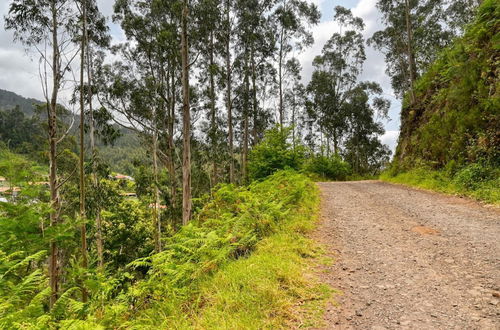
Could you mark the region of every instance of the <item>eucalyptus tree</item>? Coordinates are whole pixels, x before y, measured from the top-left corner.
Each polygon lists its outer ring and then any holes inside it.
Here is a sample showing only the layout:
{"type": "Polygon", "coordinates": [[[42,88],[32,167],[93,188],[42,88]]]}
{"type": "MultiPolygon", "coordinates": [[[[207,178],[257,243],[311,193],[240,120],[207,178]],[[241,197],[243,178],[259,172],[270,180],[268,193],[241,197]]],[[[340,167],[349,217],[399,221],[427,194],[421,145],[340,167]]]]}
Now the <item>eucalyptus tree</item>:
{"type": "Polygon", "coordinates": [[[260,124],[261,110],[259,106],[258,96],[260,87],[259,83],[269,72],[269,65],[271,62],[275,44],[272,21],[268,15],[273,6],[273,2],[258,0],[240,0],[235,2],[235,15],[237,19],[237,31],[236,57],[235,64],[240,78],[241,84],[237,89],[239,99],[237,103],[240,109],[242,127],[241,158],[241,166],[242,180],[246,181],[246,173],[248,154],[250,143],[257,143],[259,132],[262,128],[260,124]]]}
{"type": "Polygon", "coordinates": [[[447,46],[456,35],[460,33],[461,27],[473,17],[473,10],[477,5],[479,1],[475,0],[452,0],[448,1],[436,0],[378,0],[377,7],[382,14],[382,20],[385,26],[383,30],[377,31],[367,42],[384,53],[387,67],[386,72],[391,78],[392,86],[397,96],[402,97],[407,91],[412,104],[414,100],[414,86],[415,82],[434,60],[441,49],[447,46]]]}
{"type": "Polygon", "coordinates": [[[358,84],[347,96],[347,101],[345,104],[345,112],[347,116],[348,129],[343,144],[344,147],[342,152],[343,158],[352,166],[354,173],[376,175],[389,160],[390,152],[387,146],[383,145],[379,140],[379,136],[385,133],[383,126],[379,119],[387,119],[387,115],[390,105],[389,101],[381,97],[383,90],[376,82],[363,82],[358,84]]]}
{"type": "Polygon", "coordinates": [[[317,121],[320,127],[320,132],[326,136],[326,145],[327,157],[330,153],[330,140],[333,140],[334,153],[343,155],[357,173],[365,174],[386,159],[387,148],[380,143],[378,136],[384,132],[382,124],[376,120],[375,116],[380,119],[387,118],[387,114],[390,104],[387,100],[381,97],[382,89],[376,82],[358,82],[366,58],[362,33],[364,26],[362,19],[353,16],[351,11],[343,7],[336,6],[334,18],[339,28],[339,32],[334,33],[325,45],[322,51],[322,55],[316,57],[313,63],[315,70],[307,89],[311,97],[307,104],[308,112],[312,113],[312,118],[317,121]],[[377,154],[380,159],[369,158],[371,153],[377,154]]]}
{"type": "Polygon", "coordinates": [[[330,150],[330,139],[333,139],[334,152],[338,153],[341,140],[347,130],[346,113],[345,105],[349,95],[356,87],[358,83],[358,78],[361,73],[364,62],[366,58],[362,33],[364,26],[362,19],[353,16],[350,10],[343,7],[336,6],[334,20],[339,24],[339,32],[334,33],[324,46],[322,53],[313,60],[314,71],[311,80],[307,88],[310,94],[313,107],[316,111],[321,133],[325,134],[327,139],[327,154],[330,150]]]}
{"type": "MultiPolygon", "coordinates": [[[[76,27],[79,16],[73,1],[65,0],[41,0],[37,1],[13,0],[10,5],[8,15],[5,20],[6,29],[14,31],[14,40],[22,43],[27,49],[34,50],[40,59],[40,66],[39,73],[46,106],[48,127],[49,153],[49,180],[51,207],[50,222],[51,226],[56,226],[61,223],[60,211],[61,207],[59,190],[66,180],[60,180],[58,173],[58,145],[66,135],[58,131],[59,93],[66,83],[66,77],[78,52],[72,48],[72,41],[71,33],[76,27]]],[[[58,298],[60,289],[61,267],[60,253],[58,244],[54,238],[50,244],[49,270],[50,294],[49,306],[52,307],[58,298]]]]}
{"type": "Polygon", "coordinates": [[[276,3],[276,8],[273,14],[273,18],[276,25],[277,57],[279,98],[278,102],[279,118],[279,124],[283,127],[285,120],[286,112],[284,108],[284,82],[287,76],[286,65],[288,57],[294,50],[300,51],[305,48],[313,44],[314,40],[311,32],[309,28],[319,22],[321,15],[316,5],[304,0],[278,0],[276,3]]]}
{"type": "Polygon", "coordinates": [[[209,151],[209,163],[211,163],[211,181],[213,187],[219,181],[219,172],[218,167],[223,159],[223,151],[221,147],[222,130],[219,128],[222,126],[219,117],[219,110],[217,105],[219,88],[217,82],[221,77],[221,71],[220,58],[222,54],[221,50],[224,48],[223,21],[223,11],[222,2],[218,0],[199,0],[193,10],[194,14],[195,26],[192,33],[192,42],[194,50],[200,53],[201,61],[199,61],[197,67],[200,71],[197,79],[203,90],[203,95],[205,100],[204,105],[207,111],[207,115],[209,122],[207,133],[208,140],[210,144],[209,151]]]}
{"type": "MultiPolygon", "coordinates": [[[[84,84],[86,51],[87,37],[87,14],[88,6],[86,0],[81,0],[79,5],[81,21],[80,48],[80,110],[79,149],[79,209],[80,221],[82,221],[81,230],[81,254],[82,260],[81,265],[84,270],[88,267],[87,244],[86,222],[85,205],[85,171],[84,167],[85,149],[84,143],[85,133],[85,101],[84,84]]],[[[87,302],[88,298],[88,294],[84,285],[82,285],[82,301],[87,302]]]]}
{"type": "Polygon", "coordinates": [[[158,253],[161,249],[161,227],[159,210],[160,200],[160,192],[157,184],[158,164],[158,117],[156,112],[158,105],[155,93],[155,87],[151,79],[147,79],[147,75],[142,66],[132,60],[138,58],[135,51],[127,48],[122,50],[122,57],[127,60],[123,62],[116,62],[111,65],[107,64],[99,68],[100,72],[98,86],[100,103],[110,112],[114,113],[113,120],[120,125],[133,130],[144,136],[148,142],[152,158],[153,172],[153,193],[152,199],[153,221],[155,249],[158,253]]]}
{"type": "MultiPolygon", "coordinates": [[[[94,84],[95,68],[94,63],[102,59],[103,55],[102,50],[109,48],[110,40],[109,28],[106,23],[106,20],[99,10],[96,0],[85,0],[87,21],[86,19],[85,39],[86,55],[85,57],[87,80],[85,87],[85,100],[87,108],[88,135],[89,133],[92,170],[92,191],[96,197],[94,201],[98,200],[98,192],[100,188],[98,176],[98,159],[96,143],[96,136],[100,136],[102,140],[106,143],[114,141],[117,136],[117,131],[109,123],[110,119],[109,114],[101,112],[101,116],[95,112],[93,105],[93,99],[95,92],[95,82],[94,84]]],[[[87,212],[95,216],[95,236],[98,265],[101,270],[104,265],[101,211],[102,206],[100,202],[95,202],[87,212]]]]}
{"type": "Polygon", "coordinates": [[[287,61],[286,67],[289,74],[289,81],[291,81],[291,85],[289,89],[285,91],[285,103],[291,111],[292,142],[294,147],[298,132],[300,135],[303,127],[299,127],[299,123],[303,125],[304,124],[302,111],[305,107],[306,93],[305,87],[301,80],[301,72],[302,68],[298,59],[294,57],[287,61]]]}
{"type": "Polygon", "coordinates": [[[231,45],[233,40],[233,26],[234,24],[232,16],[234,5],[232,0],[225,0],[224,13],[224,18],[222,22],[223,35],[222,40],[224,44],[225,74],[225,78],[224,81],[226,90],[225,101],[227,116],[228,138],[229,162],[229,183],[235,183],[235,171],[234,148],[233,117],[232,81],[233,66],[231,45]]]}
{"type": "Polygon", "coordinates": [[[160,201],[162,193],[159,187],[158,177],[160,169],[159,156],[165,156],[170,177],[171,193],[171,201],[175,196],[174,134],[176,105],[177,101],[176,93],[178,65],[178,42],[180,18],[179,3],[159,0],[155,1],[146,0],[142,1],[119,0],[115,4],[115,11],[114,20],[120,23],[128,41],[115,47],[114,51],[121,56],[121,62],[116,62],[111,65],[105,65],[101,71],[103,87],[101,91],[101,102],[111,110],[122,114],[132,128],[150,137],[153,172],[153,213],[155,233],[155,251],[161,251],[161,240],[160,201]],[[158,139],[162,136],[167,136],[166,153],[162,152],[159,147],[162,145],[158,139]]]}
{"type": "Polygon", "coordinates": [[[182,4],[181,25],[181,56],[182,88],[183,120],[183,159],[182,168],[183,172],[182,185],[183,189],[182,208],[182,219],[183,225],[187,225],[191,218],[192,208],[191,175],[191,120],[190,97],[190,89],[189,76],[190,72],[189,53],[189,38],[188,34],[190,2],[189,0],[183,0],[182,4]]]}

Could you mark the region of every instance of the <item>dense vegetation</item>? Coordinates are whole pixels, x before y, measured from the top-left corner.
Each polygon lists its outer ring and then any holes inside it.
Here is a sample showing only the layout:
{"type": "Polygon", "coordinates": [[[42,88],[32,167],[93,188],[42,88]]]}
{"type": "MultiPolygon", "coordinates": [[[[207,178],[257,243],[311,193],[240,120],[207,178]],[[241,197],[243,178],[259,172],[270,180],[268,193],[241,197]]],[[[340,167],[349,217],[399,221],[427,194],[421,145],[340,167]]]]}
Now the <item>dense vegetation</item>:
{"type": "Polygon", "coordinates": [[[477,19],[468,27],[464,36],[458,39],[448,48],[441,52],[429,69],[416,83],[414,92],[416,101],[412,102],[407,98],[401,114],[402,123],[400,136],[395,158],[390,170],[385,177],[391,181],[412,183],[422,187],[457,193],[466,193],[474,197],[491,202],[500,202],[500,138],[498,134],[500,125],[499,66],[500,61],[498,43],[500,28],[499,16],[500,6],[497,1],[484,1],[478,11],[477,19]],[[390,178],[399,174],[397,178],[390,178]]]}
{"type": "MultiPolygon", "coordinates": [[[[47,279],[44,270],[45,247],[50,239],[57,239],[68,254],[78,248],[72,236],[79,223],[68,223],[57,232],[46,230],[48,204],[39,202],[36,208],[30,205],[32,197],[42,192],[31,189],[23,189],[15,204],[1,203],[0,283],[1,291],[0,328],[53,326],[57,321],[62,327],[93,328],[99,325],[108,328],[150,326],[198,327],[259,328],[266,326],[284,326],[298,310],[292,309],[304,299],[322,300],[328,292],[304,277],[308,257],[315,256],[314,247],[302,236],[313,226],[318,198],[316,187],[306,177],[291,171],[280,171],[261,182],[254,183],[247,187],[224,185],[215,191],[190,224],[168,238],[161,253],[149,255],[153,248],[148,214],[142,212],[138,201],[121,199],[119,194],[114,194],[114,207],[103,214],[104,237],[107,263],[107,272],[89,272],[84,285],[89,289],[91,300],[82,304],[78,298],[82,284],[78,274],[83,271],[76,262],[70,262],[63,285],[64,294],[48,315],[45,310],[46,299],[50,292],[46,287],[47,279]]],[[[0,164],[4,172],[14,174],[7,169],[12,165],[25,170],[19,177],[29,176],[32,171],[30,164],[11,154],[9,161],[0,164]]]]}

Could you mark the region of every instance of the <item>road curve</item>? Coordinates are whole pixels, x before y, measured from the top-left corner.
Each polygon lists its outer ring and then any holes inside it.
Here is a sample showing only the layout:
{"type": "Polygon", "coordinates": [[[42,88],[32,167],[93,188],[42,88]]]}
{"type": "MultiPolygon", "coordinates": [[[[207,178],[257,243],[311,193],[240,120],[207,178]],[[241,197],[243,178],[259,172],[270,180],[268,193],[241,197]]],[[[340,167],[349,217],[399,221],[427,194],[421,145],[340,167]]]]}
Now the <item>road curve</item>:
{"type": "Polygon", "coordinates": [[[486,207],[471,200],[448,196],[375,181],[318,183],[321,193],[321,222],[314,236],[324,245],[336,261],[321,272],[324,281],[339,291],[334,297],[335,303],[330,306],[325,316],[326,329],[500,329],[500,212],[498,208],[486,207]]]}

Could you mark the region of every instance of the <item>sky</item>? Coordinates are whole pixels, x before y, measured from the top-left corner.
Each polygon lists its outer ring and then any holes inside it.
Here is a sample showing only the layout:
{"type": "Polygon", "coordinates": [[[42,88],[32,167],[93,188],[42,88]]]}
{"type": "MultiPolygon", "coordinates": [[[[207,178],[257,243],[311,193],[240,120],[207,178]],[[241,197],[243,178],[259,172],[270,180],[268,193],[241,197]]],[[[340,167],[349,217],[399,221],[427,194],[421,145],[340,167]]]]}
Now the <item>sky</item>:
{"type": "MultiPolygon", "coordinates": [[[[11,31],[4,31],[4,17],[8,12],[10,0],[0,0],[0,89],[8,90],[23,96],[44,99],[38,75],[38,59],[25,51],[22,45],[13,42],[13,35],[11,31]]],[[[375,32],[381,28],[380,15],[375,5],[377,0],[308,0],[318,5],[322,15],[321,22],[312,28],[313,35],[315,41],[312,47],[297,55],[303,67],[302,75],[305,83],[309,81],[312,71],[312,62],[315,56],[319,55],[325,43],[337,29],[335,24],[332,20],[335,6],[340,5],[352,9],[354,15],[362,18],[365,23],[364,37],[368,38],[375,32]]],[[[401,103],[394,97],[389,78],[385,73],[384,55],[367,46],[366,52],[367,58],[361,80],[378,82],[384,90],[384,97],[388,98],[392,104],[389,114],[390,120],[383,121],[386,132],[381,138],[382,142],[388,144],[390,148],[394,150],[399,132],[399,116],[401,103]]],[[[110,21],[112,13],[113,0],[97,0],[101,11],[110,21]]],[[[114,39],[123,40],[123,34],[118,26],[111,24],[111,33],[114,39]]]]}

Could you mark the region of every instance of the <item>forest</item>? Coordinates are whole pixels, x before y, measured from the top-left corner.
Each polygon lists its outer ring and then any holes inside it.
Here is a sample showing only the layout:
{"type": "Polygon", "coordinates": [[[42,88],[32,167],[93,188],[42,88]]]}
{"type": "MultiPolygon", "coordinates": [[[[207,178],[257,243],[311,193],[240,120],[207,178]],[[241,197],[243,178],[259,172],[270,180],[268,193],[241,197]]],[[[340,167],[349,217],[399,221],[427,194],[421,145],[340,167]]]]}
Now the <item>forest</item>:
{"type": "Polygon", "coordinates": [[[120,329],[125,328],[201,328],[249,329],[313,326],[331,292],[309,272],[322,258],[321,249],[308,236],[315,225],[320,197],[314,181],[378,179],[461,193],[497,204],[499,200],[498,71],[499,3],[493,0],[377,0],[384,28],[366,39],[364,21],[347,8],[336,5],[333,14],[336,29],[313,61],[311,77],[304,77],[298,55],[314,43],[312,28],[320,22],[322,13],[312,0],[115,0],[111,22],[104,17],[96,0],[10,0],[4,27],[36,62],[43,100],[23,99],[0,89],[0,328],[120,329]],[[400,139],[395,155],[380,141],[391,104],[379,82],[361,80],[369,46],[377,50],[384,59],[394,93],[402,103],[400,139]],[[121,27],[123,39],[112,38],[111,24],[121,27]]]}

